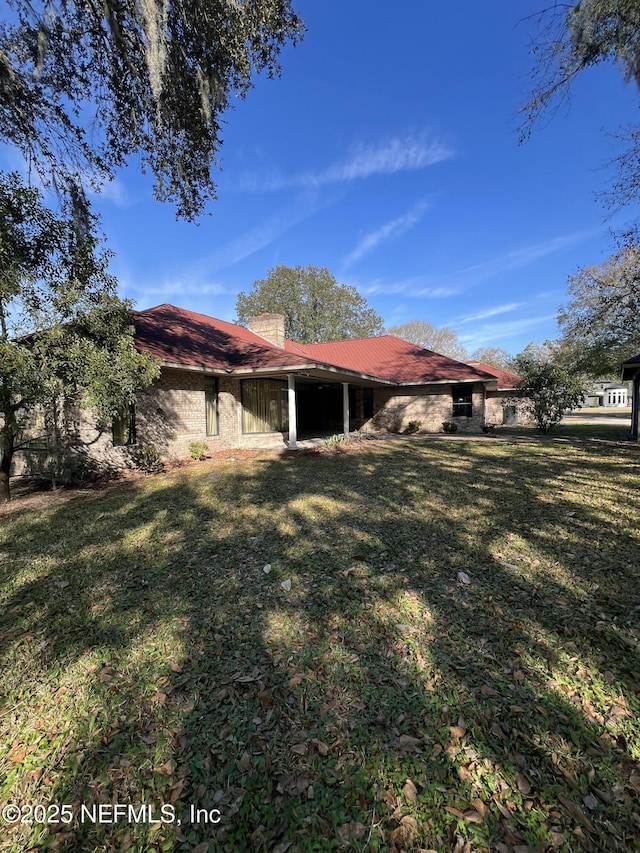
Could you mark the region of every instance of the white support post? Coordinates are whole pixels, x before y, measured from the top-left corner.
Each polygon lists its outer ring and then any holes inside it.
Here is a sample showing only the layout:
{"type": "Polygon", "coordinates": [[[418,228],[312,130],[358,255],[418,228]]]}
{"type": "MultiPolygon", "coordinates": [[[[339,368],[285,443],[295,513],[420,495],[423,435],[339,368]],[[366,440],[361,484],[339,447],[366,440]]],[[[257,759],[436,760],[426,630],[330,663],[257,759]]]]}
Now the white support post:
{"type": "Polygon", "coordinates": [[[349,434],[350,417],[349,406],[349,385],[346,381],[342,383],[343,389],[343,429],[345,438],[348,438],[349,434]]]}
{"type": "Polygon", "coordinates": [[[288,413],[289,435],[289,450],[297,450],[297,429],[296,406],[296,400],[295,377],[292,373],[287,375],[288,383],[288,413]]]}

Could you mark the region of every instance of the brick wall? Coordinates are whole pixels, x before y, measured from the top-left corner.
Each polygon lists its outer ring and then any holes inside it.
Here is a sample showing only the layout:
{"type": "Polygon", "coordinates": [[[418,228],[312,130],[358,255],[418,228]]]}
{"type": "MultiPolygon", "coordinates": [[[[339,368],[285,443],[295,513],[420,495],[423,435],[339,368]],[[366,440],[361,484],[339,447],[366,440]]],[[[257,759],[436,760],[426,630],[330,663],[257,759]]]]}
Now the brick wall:
{"type": "Polygon", "coordinates": [[[164,456],[183,459],[189,456],[189,443],[194,442],[206,442],[211,452],[237,447],[253,447],[269,445],[284,446],[284,439],[282,433],[248,435],[242,433],[241,380],[234,377],[218,377],[218,435],[206,435],[205,391],[209,377],[195,372],[165,369],[158,383],[139,397],[137,408],[139,412],[138,441],[153,443],[164,456]]]}
{"type": "MultiPolygon", "coordinates": [[[[136,403],[136,445],[131,447],[113,446],[111,425],[100,426],[90,411],[70,408],[65,413],[65,428],[69,452],[21,451],[15,455],[13,474],[58,472],[63,479],[83,467],[120,468],[134,466],[136,454],[145,446],[153,445],[164,459],[189,458],[189,445],[193,442],[206,442],[210,451],[267,446],[285,447],[289,435],[281,433],[242,434],[241,380],[234,377],[218,377],[218,435],[206,436],[205,390],[211,378],[199,372],[166,368],[156,383],[138,396],[136,403]]],[[[473,386],[473,418],[453,418],[451,386],[432,385],[403,388],[375,388],[373,392],[374,418],[364,421],[361,390],[357,389],[353,418],[364,430],[402,432],[412,420],[421,421],[421,432],[440,433],[443,421],[454,419],[460,432],[479,432],[485,418],[485,404],[482,384],[473,386]]],[[[487,401],[487,421],[502,423],[501,399],[487,401]],[[501,417],[497,421],[498,406],[501,417]]]]}
{"type": "Polygon", "coordinates": [[[13,458],[12,475],[50,475],[54,470],[61,479],[71,479],[84,468],[120,469],[136,465],[135,458],[140,449],[151,445],[157,449],[164,460],[189,458],[189,445],[193,442],[205,442],[211,452],[238,447],[284,447],[289,434],[275,433],[246,435],[242,433],[241,384],[238,378],[218,377],[218,435],[206,435],[205,391],[211,376],[192,371],[164,368],[160,378],[150,388],[140,393],[136,400],[136,444],[132,446],[113,446],[111,424],[100,425],[90,410],[68,407],[61,422],[61,432],[65,437],[65,446],[57,453],[45,449],[18,451],[13,458]]]}
{"type": "Polygon", "coordinates": [[[486,418],[488,423],[497,424],[503,424],[504,420],[504,415],[503,408],[505,401],[504,392],[491,391],[487,393],[486,408],[486,418]]]}
{"type": "Polygon", "coordinates": [[[374,416],[364,425],[364,429],[394,432],[403,432],[410,421],[419,421],[421,425],[420,431],[428,433],[441,433],[443,421],[452,420],[458,425],[459,432],[479,432],[484,421],[484,394],[482,385],[474,385],[472,394],[473,414],[472,418],[460,417],[454,418],[451,385],[426,385],[424,386],[410,386],[400,390],[395,388],[374,388],[374,416]]]}
{"type": "Polygon", "coordinates": [[[486,407],[486,419],[488,423],[500,425],[505,423],[504,414],[504,406],[516,406],[517,413],[515,422],[524,424],[533,422],[533,418],[530,413],[525,410],[521,401],[514,402],[514,398],[510,396],[509,392],[495,390],[487,392],[486,407]]]}

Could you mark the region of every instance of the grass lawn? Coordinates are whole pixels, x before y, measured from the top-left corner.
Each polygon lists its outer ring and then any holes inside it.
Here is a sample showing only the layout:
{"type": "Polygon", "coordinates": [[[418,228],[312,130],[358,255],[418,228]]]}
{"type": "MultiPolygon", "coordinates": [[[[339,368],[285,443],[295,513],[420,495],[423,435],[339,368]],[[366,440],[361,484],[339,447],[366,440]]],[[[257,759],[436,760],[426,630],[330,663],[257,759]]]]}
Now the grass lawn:
{"type": "MultiPolygon", "coordinates": [[[[554,427],[547,436],[550,439],[590,439],[618,442],[629,440],[630,430],[630,419],[629,414],[612,413],[606,412],[604,416],[600,415],[602,410],[587,410],[591,416],[591,422],[582,421],[579,417],[567,417],[554,427]],[[619,423],[615,423],[616,419],[619,423]]],[[[497,435],[527,436],[540,438],[540,434],[534,424],[517,426],[497,427],[497,435]]]]}
{"type": "Polygon", "coordinates": [[[0,851],[331,851],[624,851],[640,849],[640,455],[637,446],[592,442],[542,442],[514,439],[475,441],[407,439],[368,442],[332,452],[209,462],[102,491],[53,496],[33,508],[20,499],[0,516],[0,803],[16,803],[30,822],[0,827],[0,851]],[[115,820],[112,803],[151,808],[115,820]]]}

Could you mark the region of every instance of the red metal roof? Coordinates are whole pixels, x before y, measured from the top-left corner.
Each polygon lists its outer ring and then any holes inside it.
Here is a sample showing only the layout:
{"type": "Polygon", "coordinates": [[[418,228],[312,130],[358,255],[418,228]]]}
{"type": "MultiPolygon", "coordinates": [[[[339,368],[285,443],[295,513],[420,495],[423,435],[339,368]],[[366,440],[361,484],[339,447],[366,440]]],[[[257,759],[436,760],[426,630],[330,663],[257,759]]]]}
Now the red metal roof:
{"type": "Polygon", "coordinates": [[[134,312],[135,339],[137,347],[166,362],[188,366],[229,371],[245,368],[251,369],[292,367],[307,364],[309,360],[305,355],[294,354],[267,342],[260,336],[243,327],[170,305],[165,304],[140,312],[134,312]]]}
{"type": "Polygon", "coordinates": [[[436,353],[392,335],[307,345],[295,344],[290,345],[311,357],[362,373],[371,374],[399,384],[425,384],[440,382],[486,381],[489,377],[466,364],[436,353]]]}
{"type": "Polygon", "coordinates": [[[167,363],[230,372],[246,369],[283,370],[311,364],[340,369],[399,384],[427,384],[437,382],[486,381],[497,374],[483,365],[478,369],[430,351],[391,335],[361,339],[306,345],[286,340],[283,348],[273,345],[247,328],[166,304],[134,313],[136,347],[167,363]]]}
{"type": "Polygon", "coordinates": [[[498,379],[498,390],[513,390],[522,381],[521,377],[517,375],[478,361],[470,361],[469,364],[476,369],[494,376],[498,379]]]}

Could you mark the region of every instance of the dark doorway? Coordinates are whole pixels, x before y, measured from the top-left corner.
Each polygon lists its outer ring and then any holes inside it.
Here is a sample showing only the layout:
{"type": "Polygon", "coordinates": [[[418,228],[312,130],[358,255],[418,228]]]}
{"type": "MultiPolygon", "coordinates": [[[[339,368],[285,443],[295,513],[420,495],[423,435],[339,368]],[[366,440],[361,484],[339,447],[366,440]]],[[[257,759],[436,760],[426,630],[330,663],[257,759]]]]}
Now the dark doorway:
{"type": "Polygon", "coordinates": [[[299,433],[338,433],[343,431],[343,392],[341,384],[333,383],[301,383],[296,383],[298,429],[299,433]]]}

